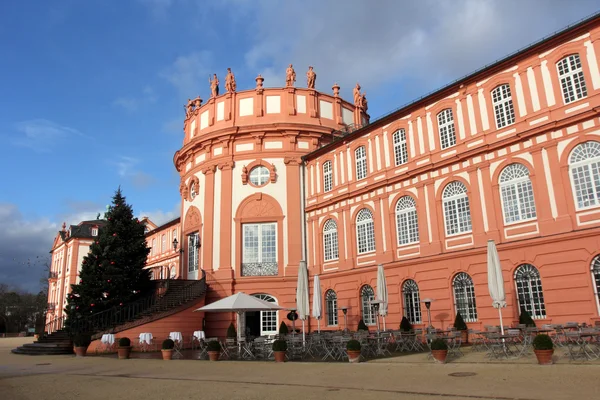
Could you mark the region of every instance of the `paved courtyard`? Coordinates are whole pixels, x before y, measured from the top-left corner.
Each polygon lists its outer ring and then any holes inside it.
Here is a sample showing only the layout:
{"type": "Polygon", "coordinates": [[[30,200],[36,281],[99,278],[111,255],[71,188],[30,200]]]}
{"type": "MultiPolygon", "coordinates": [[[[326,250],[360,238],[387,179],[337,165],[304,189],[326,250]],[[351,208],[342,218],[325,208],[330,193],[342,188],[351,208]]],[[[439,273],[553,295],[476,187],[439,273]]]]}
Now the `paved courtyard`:
{"type": "Polygon", "coordinates": [[[441,399],[564,399],[596,397],[600,386],[597,378],[600,373],[600,363],[576,364],[561,360],[557,365],[546,367],[536,365],[534,359],[525,359],[515,363],[509,362],[489,363],[477,354],[469,355],[446,365],[437,365],[426,359],[425,353],[371,361],[355,365],[347,363],[333,363],[289,362],[282,365],[271,362],[254,361],[248,362],[227,361],[212,363],[208,361],[186,360],[163,361],[158,359],[139,358],[128,360],[118,360],[112,357],[36,356],[20,356],[11,354],[10,349],[33,340],[29,338],[0,339],[0,398],[9,400],[70,399],[100,400],[119,399],[277,399],[441,399]],[[466,376],[451,376],[456,373],[471,373],[466,376]]]}

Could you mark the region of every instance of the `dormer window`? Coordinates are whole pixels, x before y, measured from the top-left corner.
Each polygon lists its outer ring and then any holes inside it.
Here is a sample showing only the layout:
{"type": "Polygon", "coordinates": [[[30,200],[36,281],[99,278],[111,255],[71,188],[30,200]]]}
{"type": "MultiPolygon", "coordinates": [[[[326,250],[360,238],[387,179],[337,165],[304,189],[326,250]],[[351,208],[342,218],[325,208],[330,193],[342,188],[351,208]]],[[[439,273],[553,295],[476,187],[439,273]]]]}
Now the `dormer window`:
{"type": "Polygon", "coordinates": [[[94,237],[98,236],[98,227],[92,227],[91,231],[91,235],[94,237]]]}

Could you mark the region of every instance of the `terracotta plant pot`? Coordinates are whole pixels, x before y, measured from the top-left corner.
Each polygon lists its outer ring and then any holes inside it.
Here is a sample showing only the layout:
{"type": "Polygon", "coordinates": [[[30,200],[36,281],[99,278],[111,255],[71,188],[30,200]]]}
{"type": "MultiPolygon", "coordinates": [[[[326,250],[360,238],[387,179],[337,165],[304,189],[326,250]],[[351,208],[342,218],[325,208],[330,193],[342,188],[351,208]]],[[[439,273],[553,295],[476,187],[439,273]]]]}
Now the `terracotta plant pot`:
{"type": "Polygon", "coordinates": [[[208,351],[208,353],[210,361],[217,361],[219,360],[220,352],[218,351],[208,351]]]}
{"type": "Polygon", "coordinates": [[[350,363],[359,363],[360,361],[361,350],[347,350],[348,358],[350,363]]]}
{"type": "Polygon", "coordinates": [[[76,357],[85,357],[87,352],[87,346],[84,346],[80,347],[74,347],[76,357]]]}
{"type": "Polygon", "coordinates": [[[549,350],[535,350],[534,348],[534,352],[537,358],[539,366],[540,365],[552,365],[553,363],[552,358],[554,350],[553,349],[549,350]]]}
{"type": "Polygon", "coordinates": [[[274,351],[274,355],[276,363],[277,362],[285,362],[285,358],[286,352],[284,351],[274,351]]]}
{"type": "Polygon", "coordinates": [[[118,347],[118,359],[129,359],[131,350],[131,346],[127,346],[129,347],[118,347]]]}
{"type": "Polygon", "coordinates": [[[162,349],[161,352],[162,352],[162,356],[163,360],[172,360],[173,350],[171,349],[162,349]]]}
{"type": "Polygon", "coordinates": [[[446,362],[446,361],[448,350],[432,350],[432,354],[434,359],[443,364],[447,363],[446,362]]]}

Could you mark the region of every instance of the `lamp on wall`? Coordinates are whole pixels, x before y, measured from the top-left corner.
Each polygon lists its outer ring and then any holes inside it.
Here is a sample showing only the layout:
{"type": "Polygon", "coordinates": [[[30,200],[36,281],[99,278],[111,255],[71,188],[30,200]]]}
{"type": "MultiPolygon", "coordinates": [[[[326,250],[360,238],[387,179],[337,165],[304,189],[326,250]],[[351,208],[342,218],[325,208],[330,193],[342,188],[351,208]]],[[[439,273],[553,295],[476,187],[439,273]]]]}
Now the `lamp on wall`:
{"type": "MultiPolygon", "coordinates": [[[[182,257],[184,252],[183,248],[180,248],[179,251],[180,255],[179,260],[179,270],[180,268],[179,275],[180,280],[183,275],[183,266],[182,257]]],[[[172,243],[173,245],[173,250],[176,251],[178,251],[177,250],[179,243],[177,239],[178,238],[174,238],[172,243]]]]}

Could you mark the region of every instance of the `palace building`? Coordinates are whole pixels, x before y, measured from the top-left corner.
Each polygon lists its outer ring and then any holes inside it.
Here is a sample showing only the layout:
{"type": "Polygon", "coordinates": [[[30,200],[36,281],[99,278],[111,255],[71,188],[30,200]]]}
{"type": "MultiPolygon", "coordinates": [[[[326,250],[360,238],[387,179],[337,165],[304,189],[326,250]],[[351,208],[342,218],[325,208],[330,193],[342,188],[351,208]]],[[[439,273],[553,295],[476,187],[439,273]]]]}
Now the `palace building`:
{"type": "MultiPolygon", "coordinates": [[[[322,330],[345,329],[342,308],[347,308],[347,328],[355,330],[360,318],[373,327],[377,321],[369,302],[376,297],[377,265],[384,265],[389,299],[386,327],[397,328],[403,315],[416,327],[428,326],[428,315],[422,300],[432,298],[430,316],[434,327],[449,327],[459,311],[471,329],[499,323],[487,288],[487,241],[495,240],[503,269],[508,306],[503,312],[506,325],[517,322],[521,308],[541,323],[599,322],[600,252],[600,17],[594,16],[486,67],[377,120],[370,121],[366,99],[358,84],[351,102],[342,99],[337,83],[329,94],[314,90],[315,74],[311,66],[307,75],[307,88],[297,87],[293,65],[287,68],[285,87],[266,88],[259,74],[252,90],[237,91],[233,74],[227,74],[224,94],[219,94],[217,77],[211,81],[212,95],[204,105],[200,98],[188,101],[182,146],[173,159],[181,178],[181,219],[149,231],[150,264],[170,267],[160,276],[194,280],[206,275],[206,304],[240,291],[294,309],[298,269],[302,261],[307,262],[311,298],[314,274],[320,276],[324,314],[320,324],[322,330]],[[173,248],[172,239],[178,238],[180,248],[173,248]]],[[[288,311],[248,313],[239,328],[256,335],[275,333],[288,311]]],[[[204,314],[207,336],[224,336],[232,314],[204,314]]],[[[317,321],[312,317],[306,322],[309,330],[317,330],[317,321]]]]}

